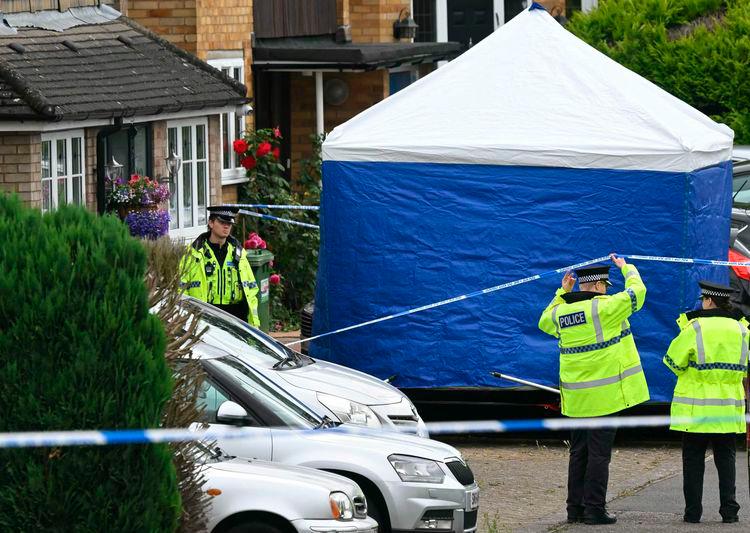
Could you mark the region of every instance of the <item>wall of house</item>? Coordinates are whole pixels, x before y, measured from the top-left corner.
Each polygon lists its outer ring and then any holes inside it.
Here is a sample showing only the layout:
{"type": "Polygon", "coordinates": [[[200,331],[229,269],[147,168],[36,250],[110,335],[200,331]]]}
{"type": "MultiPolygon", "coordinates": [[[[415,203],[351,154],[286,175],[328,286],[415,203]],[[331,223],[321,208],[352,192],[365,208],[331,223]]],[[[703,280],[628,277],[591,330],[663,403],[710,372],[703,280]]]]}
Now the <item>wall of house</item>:
{"type": "Polygon", "coordinates": [[[4,191],[17,194],[22,201],[29,207],[41,208],[41,135],[37,133],[26,133],[22,134],[10,133],[0,133],[0,191],[4,191]]]}
{"type": "Polygon", "coordinates": [[[97,212],[98,207],[97,196],[97,181],[98,177],[97,172],[97,135],[101,128],[86,128],[84,131],[84,151],[85,161],[84,165],[85,173],[85,197],[86,207],[92,211],[97,212]]]}
{"type": "MultiPolygon", "coordinates": [[[[348,0],[349,21],[351,25],[352,41],[356,43],[394,42],[393,31],[393,24],[397,19],[402,9],[410,10],[410,1],[388,0],[348,0]]],[[[336,3],[342,10],[342,17],[347,2],[342,1],[340,6],[336,3]]]]}
{"type": "Polygon", "coordinates": [[[170,42],[189,52],[195,54],[197,50],[197,39],[196,0],[129,0],[121,6],[122,13],[126,15],[170,42]]]}
{"type": "MultiPolygon", "coordinates": [[[[387,70],[377,70],[369,72],[349,73],[324,73],[323,78],[324,85],[328,79],[337,78],[344,80],[349,85],[349,98],[340,106],[325,105],[324,130],[328,133],[336,126],[346,121],[387,97],[389,93],[389,79],[387,70]]],[[[291,76],[291,152],[293,177],[297,175],[300,168],[300,160],[311,157],[311,145],[310,136],[315,133],[316,122],[315,109],[315,88],[314,77],[297,74],[291,76]]]]}

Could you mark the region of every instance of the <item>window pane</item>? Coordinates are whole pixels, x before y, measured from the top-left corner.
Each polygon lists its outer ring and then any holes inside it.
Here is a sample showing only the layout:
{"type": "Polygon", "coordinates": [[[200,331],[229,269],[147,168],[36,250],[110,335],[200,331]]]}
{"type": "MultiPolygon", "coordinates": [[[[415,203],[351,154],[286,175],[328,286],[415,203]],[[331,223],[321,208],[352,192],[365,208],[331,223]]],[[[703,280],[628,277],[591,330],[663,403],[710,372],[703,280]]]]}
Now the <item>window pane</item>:
{"type": "Polygon", "coordinates": [[[182,178],[183,220],[183,227],[193,227],[193,214],[192,210],[193,204],[192,177],[192,168],[191,163],[183,163],[182,173],[183,179],[182,178]]]}
{"type": "Polygon", "coordinates": [[[81,174],[82,163],[81,158],[81,143],[82,139],[79,137],[75,137],[71,139],[72,163],[71,161],[72,169],[72,174],[81,174]]]}
{"type": "MultiPolygon", "coordinates": [[[[66,146],[67,144],[65,139],[60,139],[56,141],[57,157],[57,161],[56,176],[67,176],[67,159],[66,146]]],[[[60,200],[59,196],[57,200],[60,200]]]]}
{"type": "Polygon", "coordinates": [[[79,176],[73,176],[72,179],[73,194],[72,201],[75,204],[79,205],[83,205],[82,176],[78,175],[79,176]]]}
{"type": "Polygon", "coordinates": [[[228,169],[232,168],[231,155],[233,152],[232,145],[233,139],[231,139],[230,124],[230,118],[228,113],[223,113],[221,116],[222,138],[222,152],[223,158],[222,169],[228,169]]]}
{"type": "Polygon", "coordinates": [[[233,70],[233,78],[238,81],[242,82],[242,68],[240,67],[235,67],[233,70]]]}
{"type": "Polygon", "coordinates": [[[196,159],[206,159],[205,133],[205,129],[206,129],[204,125],[196,125],[196,152],[197,154],[196,159]]]}
{"type": "Polygon", "coordinates": [[[198,395],[197,404],[198,408],[203,408],[203,421],[210,423],[216,423],[216,415],[220,405],[229,399],[212,384],[207,379],[202,384],[201,389],[198,395]]]}
{"type": "Polygon", "coordinates": [[[44,212],[49,211],[52,207],[52,194],[51,179],[42,179],[42,211],[44,212]]]}
{"type": "Polygon", "coordinates": [[[42,174],[42,178],[47,178],[51,176],[51,169],[52,165],[51,156],[51,141],[43,141],[42,144],[42,156],[41,160],[42,174]]]}
{"type": "Polygon", "coordinates": [[[177,143],[177,128],[172,128],[168,128],[168,152],[167,157],[173,153],[179,154],[177,143]]]}
{"type": "Polygon", "coordinates": [[[177,184],[173,177],[169,176],[170,198],[169,203],[170,225],[170,229],[175,229],[179,228],[179,212],[177,204],[178,198],[177,184]]]}
{"type": "Polygon", "coordinates": [[[142,175],[149,175],[149,171],[147,167],[148,158],[147,147],[147,139],[148,131],[147,127],[141,126],[136,126],[136,134],[133,140],[133,153],[134,165],[133,172],[142,175]]]}
{"type": "Polygon", "coordinates": [[[65,178],[57,178],[57,205],[56,207],[64,205],[67,203],[67,198],[68,180],[65,178]]]}
{"type": "MultiPolygon", "coordinates": [[[[236,138],[242,137],[244,130],[244,118],[240,114],[232,113],[234,117],[235,123],[235,129],[234,133],[236,138]]],[[[240,167],[240,158],[239,154],[234,153],[234,167],[240,167]]]]}
{"type": "Polygon", "coordinates": [[[182,151],[181,156],[183,161],[188,161],[193,159],[192,152],[192,128],[189,126],[182,126],[182,151]]]}
{"type": "Polygon", "coordinates": [[[230,68],[228,67],[222,67],[221,70],[222,73],[228,76],[230,76],[230,68]]]}
{"type": "Polygon", "coordinates": [[[203,225],[207,223],[206,218],[206,196],[207,198],[206,190],[206,162],[197,162],[197,189],[198,225],[203,225]]]}

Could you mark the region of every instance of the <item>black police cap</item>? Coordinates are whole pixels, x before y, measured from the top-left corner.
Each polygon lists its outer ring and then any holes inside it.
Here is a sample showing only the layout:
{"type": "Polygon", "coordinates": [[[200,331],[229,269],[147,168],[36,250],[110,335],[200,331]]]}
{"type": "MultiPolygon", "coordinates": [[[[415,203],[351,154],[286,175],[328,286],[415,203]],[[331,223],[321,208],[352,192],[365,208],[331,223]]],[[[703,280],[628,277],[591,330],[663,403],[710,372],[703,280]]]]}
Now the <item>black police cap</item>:
{"type": "Polygon", "coordinates": [[[602,281],[611,286],[609,279],[609,273],[610,267],[605,265],[594,265],[585,267],[574,270],[579,283],[591,283],[599,281],[602,281]]]}
{"type": "Polygon", "coordinates": [[[240,208],[228,206],[211,206],[207,208],[209,215],[209,219],[217,218],[222,221],[233,224],[235,223],[235,218],[240,208]]]}
{"type": "Polygon", "coordinates": [[[729,298],[737,291],[730,287],[712,282],[706,281],[699,281],[699,285],[701,290],[701,297],[708,297],[729,298]]]}

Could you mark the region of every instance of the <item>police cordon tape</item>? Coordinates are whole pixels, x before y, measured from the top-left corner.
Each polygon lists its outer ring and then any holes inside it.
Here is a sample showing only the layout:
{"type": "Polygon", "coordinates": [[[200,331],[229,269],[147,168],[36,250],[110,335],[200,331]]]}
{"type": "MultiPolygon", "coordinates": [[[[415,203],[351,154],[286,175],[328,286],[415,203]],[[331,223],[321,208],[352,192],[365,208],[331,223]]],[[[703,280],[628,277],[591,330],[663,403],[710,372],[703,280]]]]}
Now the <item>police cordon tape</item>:
{"type": "MultiPolygon", "coordinates": [[[[420,312],[479,296],[502,290],[557,274],[563,273],[593,264],[609,260],[609,256],[602,257],[549,271],[527,277],[454,297],[430,304],[410,309],[364,322],[284,344],[288,347],[367,326],[420,312]]],[[[617,254],[620,258],[645,261],[670,262],[720,266],[737,266],[750,268],[750,262],[743,262],[654,256],[623,254],[617,254]]]]}
{"type": "Polygon", "coordinates": [[[310,228],[319,230],[319,226],[313,224],[305,223],[289,219],[268,215],[246,210],[240,208],[239,213],[247,215],[254,217],[282,222],[289,224],[310,228]]]}
{"type": "Polygon", "coordinates": [[[321,208],[319,206],[303,205],[268,204],[221,204],[227,207],[235,207],[243,209],[273,209],[296,210],[312,210],[317,211],[321,208]]]}
{"type": "MultiPolygon", "coordinates": [[[[214,441],[220,439],[238,439],[269,438],[268,428],[227,426],[193,430],[184,428],[162,429],[90,430],[0,433],[0,448],[22,448],[117,445],[201,441],[214,441]]],[[[667,427],[672,423],[679,424],[694,423],[739,422],[743,417],[672,417],[665,415],[651,416],[612,416],[592,418],[549,418],[541,419],[434,422],[426,423],[427,430],[433,435],[559,431],[583,429],[667,427]]],[[[272,436],[275,440],[331,432],[372,436],[374,430],[345,425],[331,428],[298,430],[282,428],[272,436]]],[[[750,415],[745,415],[746,421],[750,421],[750,415]]]]}

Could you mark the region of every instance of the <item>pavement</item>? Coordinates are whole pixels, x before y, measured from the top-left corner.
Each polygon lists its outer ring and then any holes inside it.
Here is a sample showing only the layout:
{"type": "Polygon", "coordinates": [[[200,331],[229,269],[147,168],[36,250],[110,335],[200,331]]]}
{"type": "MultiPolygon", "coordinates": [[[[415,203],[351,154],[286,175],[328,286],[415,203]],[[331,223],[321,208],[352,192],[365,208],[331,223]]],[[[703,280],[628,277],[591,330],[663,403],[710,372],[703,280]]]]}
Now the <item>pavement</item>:
{"type": "Polygon", "coordinates": [[[631,532],[635,531],[652,532],[691,532],[720,530],[725,531],[748,531],[750,527],[750,498],[748,490],[748,472],[747,455],[744,450],[737,450],[737,500],[741,507],[740,514],[740,522],[735,524],[722,524],[719,512],[718,478],[712,455],[707,457],[703,499],[704,515],[701,524],[690,524],[682,521],[684,502],[682,494],[682,477],[680,473],[647,485],[631,494],[616,498],[608,504],[609,512],[617,515],[618,522],[612,526],[563,525],[548,529],[548,531],[581,532],[631,532]]]}

